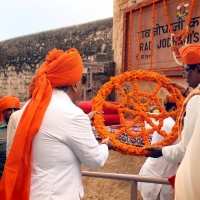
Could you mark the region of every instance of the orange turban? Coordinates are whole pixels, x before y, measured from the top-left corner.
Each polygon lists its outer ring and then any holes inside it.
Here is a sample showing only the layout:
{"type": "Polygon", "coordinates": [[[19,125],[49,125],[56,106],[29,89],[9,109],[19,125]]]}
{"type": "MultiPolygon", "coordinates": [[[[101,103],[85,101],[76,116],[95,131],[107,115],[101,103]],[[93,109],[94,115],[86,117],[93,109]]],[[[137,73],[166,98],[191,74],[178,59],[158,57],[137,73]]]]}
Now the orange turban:
{"type": "Polygon", "coordinates": [[[166,95],[165,102],[166,103],[176,103],[176,102],[173,96],[169,93],[166,95]]]}
{"type": "Polygon", "coordinates": [[[196,44],[191,44],[184,46],[180,48],[180,55],[184,64],[199,64],[200,62],[200,43],[196,44]]]}
{"type": "Polygon", "coordinates": [[[40,127],[45,113],[51,99],[52,93],[52,88],[63,86],[69,86],[74,84],[80,80],[82,76],[82,60],[78,52],[74,47],[65,52],[61,50],[54,49],[46,56],[46,60],[39,69],[29,88],[29,93],[32,93],[32,97],[25,110],[24,111],[19,123],[17,129],[12,146],[5,165],[3,175],[0,184],[0,193],[1,199],[8,200],[14,200],[17,198],[21,200],[29,200],[30,194],[30,187],[31,165],[30,161],[31,155],[31,151],[32,141],[35,135],[38,131],[40,127]]]}
{"type": "Polygon", "coordinates": [[[13,96],[5,96],[1,98],[0,101],[0,121],[4,120],[3,119],[2,112],[7,109],[15,106],[19,109],[20,109],[20,101],[17,97],[13,96]]]}
{"type": "Polygon", "coordinates": [[[35,88],[36,80],[36,76],[34,76],[31,81],[29,85],[28,92],[28,100],[30,100],[32,96],[32,94],[35,88]]]}
{"type": "Polygon", "coordinates": [[[61,50],[54,49],[51,51],[49,53],[46,57],[46,61],[39,69],[36,76],[39,77],[43,74],[45,73],[46,74],[46,78],[49,80],[52,87],[53,88],[61,86],[69,86],[76,83],[77,81],[81,79],[82,75],[82,60],[78,52],[75,48],[73,48],[65,52],[61,50]]]}

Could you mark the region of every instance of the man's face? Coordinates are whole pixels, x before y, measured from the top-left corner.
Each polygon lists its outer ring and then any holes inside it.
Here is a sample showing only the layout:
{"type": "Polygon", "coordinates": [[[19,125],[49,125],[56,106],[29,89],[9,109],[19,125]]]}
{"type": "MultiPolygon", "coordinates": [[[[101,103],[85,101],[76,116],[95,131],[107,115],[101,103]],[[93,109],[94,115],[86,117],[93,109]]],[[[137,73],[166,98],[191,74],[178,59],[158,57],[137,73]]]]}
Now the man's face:
{"type": "Polygon", "coordinates": [[[185,64],[184,67],[183,76],[185,77],[189,87],[196,88],[200,82],[200,73],[198,72],[200,68],[200,65],[198,64],[191,65],[187,64],[185,64]]]}
{"type": "Polygon", "coordinates": [[[4,119],[6,122],[7,124],[9,121],[9,119],[12,113],[20,109],[17,108],[19,107],[14,106],[10,108],[7,108],[7,109],[3,111],[3,115],[4,119]]]}

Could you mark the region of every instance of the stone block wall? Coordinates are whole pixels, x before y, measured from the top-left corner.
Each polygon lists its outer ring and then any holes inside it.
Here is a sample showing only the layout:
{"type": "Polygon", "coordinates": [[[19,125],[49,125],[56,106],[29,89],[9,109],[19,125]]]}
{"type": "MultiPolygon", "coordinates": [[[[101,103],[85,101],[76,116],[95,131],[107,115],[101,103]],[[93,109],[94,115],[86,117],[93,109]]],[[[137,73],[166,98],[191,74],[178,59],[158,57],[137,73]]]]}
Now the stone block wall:
{"type": "MultiPolygon", "coordinates": [[[[112,40],[113,22],[113,18],[106,18],[108,19],[99,20],[83,24],[47,31],[15,38],[0,42],[0,97],[7,95],[16,95],[22,101],[26,101],[27,97],[27,92],[30,81],[36,72],[36,71],[43,62],[47,53],[53,48],[57,48],[65,50],[74,47],[78,49],[83,59],[83,62],[101,62],[105,64],[106,73],[102,77],[97,85],[95,85],[94,91],[97,91],[105,81],[109,80],[109,78],[115,74],[115,70],[113,61],[112,40]]],[[[89,98],[96,94],[92,91],[91,95],[89,95],[89,98]]]]}

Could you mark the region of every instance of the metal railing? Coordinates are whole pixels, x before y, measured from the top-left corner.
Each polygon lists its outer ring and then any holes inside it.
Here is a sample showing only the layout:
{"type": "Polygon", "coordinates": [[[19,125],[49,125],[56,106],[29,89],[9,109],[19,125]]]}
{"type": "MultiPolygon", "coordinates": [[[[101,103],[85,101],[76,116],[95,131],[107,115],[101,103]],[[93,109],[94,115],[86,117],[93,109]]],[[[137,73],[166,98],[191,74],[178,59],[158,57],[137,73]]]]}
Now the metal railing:
{"type": "Polygon", "coordinates": [[[168,179],[166,178],[151,177],[147,176],[133,175],[125,174],[107,173],[97,172],[93,172],[83,171],[82,174],[83,176],[99,178],[113,179],[118,180],[130,181],[131,183],[131,200],[137,200],[137,182],[145,182],[149,183],[164,184],[169,185],[168,179]]]}

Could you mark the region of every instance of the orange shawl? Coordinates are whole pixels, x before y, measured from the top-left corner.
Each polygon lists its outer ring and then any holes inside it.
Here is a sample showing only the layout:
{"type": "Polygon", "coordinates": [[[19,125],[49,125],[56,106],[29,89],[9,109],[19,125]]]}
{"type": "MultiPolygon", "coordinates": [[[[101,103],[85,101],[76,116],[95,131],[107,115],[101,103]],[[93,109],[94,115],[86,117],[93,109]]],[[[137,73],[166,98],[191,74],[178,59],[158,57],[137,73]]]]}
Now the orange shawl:
{"type": "Polygon", "coordinates": [[[32,96],[32,98],[24,111],[17,128],[13,144],[6,162],[2,178],[0,184],[0,198],[3,200],[14,200],[18,199],[23,200],[28,200],[30,195],[30,187],[31,165],[31,153],[32,141],[35,135],[38,131],[42,122],[43,117],[51,99],[52,93],[52,88],[62,86],[66,86],[74,84],[81,79],[82,73],[82,61],[80,55],[76,49],[72,48],[65,52],[61,50],[54,49],[46,56],[46,60],[39,69],[36,75],[36,79],[35,86],[32,96]]]}
{"type": "Polygon", "coordinates": [[[200,88],[198,85],[187,97],[184,102],[182,108],[181,112],[179,116],[178,122],[179,126],[178,133],[178,140],[181,141],[181,136],[182,136],[181,134],[183,129],[184,123],[184,118],[186,111],[186,106],[189,100],[195,95],[200,95],[200,88]]]}

